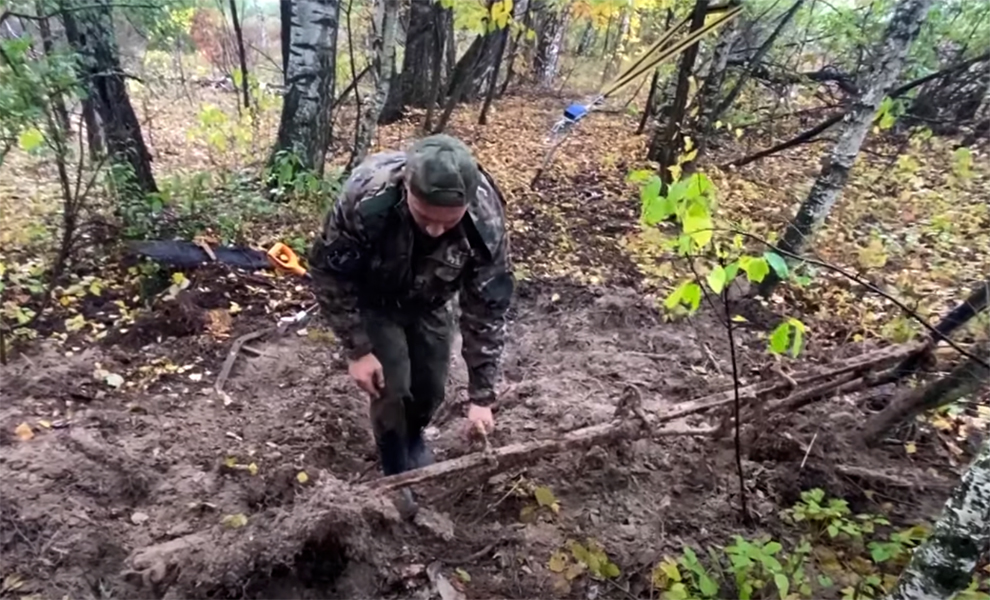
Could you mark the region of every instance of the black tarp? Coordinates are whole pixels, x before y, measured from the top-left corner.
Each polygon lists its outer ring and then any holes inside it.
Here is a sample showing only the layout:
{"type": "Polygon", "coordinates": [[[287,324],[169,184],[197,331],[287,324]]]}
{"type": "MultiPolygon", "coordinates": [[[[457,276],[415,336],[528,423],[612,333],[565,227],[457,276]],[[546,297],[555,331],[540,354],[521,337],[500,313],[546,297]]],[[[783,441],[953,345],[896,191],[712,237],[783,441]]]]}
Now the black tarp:
{"type": "MultiPolygon", "coordinates": [[[[213,261],[203,248],[193,242],[174,240],[156,240],[152,241],[135,241],[127,243],[128,254],[145,257],[160,263],[186,269],[194,268],[213,261]]],[[[232,246],[210,246],[218,261],[230,266],[248,270],[271,269],[272,266],[264,251],[249,248],[232,246]]]]}

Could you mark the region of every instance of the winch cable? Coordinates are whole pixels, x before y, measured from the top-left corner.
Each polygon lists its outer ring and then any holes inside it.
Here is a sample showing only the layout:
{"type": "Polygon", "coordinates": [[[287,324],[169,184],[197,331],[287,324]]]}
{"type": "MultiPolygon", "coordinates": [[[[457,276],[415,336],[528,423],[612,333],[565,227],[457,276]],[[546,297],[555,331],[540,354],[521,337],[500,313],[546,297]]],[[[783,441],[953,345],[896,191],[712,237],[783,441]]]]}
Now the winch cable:
{"type": "Polygon", "coordinates": [[[532,189],[551,162],[556,151],[580,120],[590,112],[603,104],[606,99],[636,79],[665,61],[681,53],[716,28],[738,16],[742,11],[742,5],[722,5],[710,7],[707,12],[709,15],[723,13],[719,18],[692,32],[684,39],[675,43],[670,43],[673,36],[691,21],[691,14],[669,30],[635,61],[614,79],[611,84],[585,104],[575,102],[566,108],[562,117],[553,126],[547,140],[550,146],[530,185],[532,189]]]}

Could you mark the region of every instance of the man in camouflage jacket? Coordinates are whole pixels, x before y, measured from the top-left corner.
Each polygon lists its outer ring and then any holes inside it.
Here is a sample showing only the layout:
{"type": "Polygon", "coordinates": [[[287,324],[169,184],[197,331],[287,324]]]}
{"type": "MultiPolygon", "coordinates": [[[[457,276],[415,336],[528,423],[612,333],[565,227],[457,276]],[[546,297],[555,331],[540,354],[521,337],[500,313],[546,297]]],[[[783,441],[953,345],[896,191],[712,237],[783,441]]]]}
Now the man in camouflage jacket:
{"type": "MultiPolygon", "coordinates": [[[[443,134],[419,139],[407,152],[384,152],[370,156],[352,172],[310,253],[310,272],[317,287],[322,313],[346,350],[351,378],[371,397],[371,420],[384,475],[391,475],[432,463],[432,456],[421,434],[444,397],[453,330],[452,297],[459,292],[462,353],[469,371],[469,425],[490,431],[494,425],[491,410],[505,333],[506,313],[514,290],[504,212],[504,201],[492,178],[479,166],[464,143],[443,134]]],[[[407,511],[416,511],[411,496],[406,492],[407,511]]]]}

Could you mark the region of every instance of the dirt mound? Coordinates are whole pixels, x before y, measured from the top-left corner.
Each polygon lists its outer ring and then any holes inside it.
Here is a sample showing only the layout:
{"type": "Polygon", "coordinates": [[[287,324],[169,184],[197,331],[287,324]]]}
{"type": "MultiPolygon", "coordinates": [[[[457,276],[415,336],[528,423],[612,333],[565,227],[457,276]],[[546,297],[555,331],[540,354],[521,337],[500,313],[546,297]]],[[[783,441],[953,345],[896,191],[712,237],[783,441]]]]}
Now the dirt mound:
{"type": "MultiPolygon", "coordinates": [[[[615,596],[616,589],[576,580],[565,590],[553,588],[546,559],[570,539],[595,538],[623,570],[629,593],[648,595],[650,570],[659,557],[686,544],[719,543],[740,529],[737,479],[731,441],[684,437],[641,439],[562,453],[493,475],[471,471],[414,488],[423,508],[415,523],[402,523],[388,498],[371,492],[366,484],[377,475],[366,401],[355,391],[340,355],[316,336],[290,334],[240,358],[221,398],[210,390],[224,352],[201,356],[190,370],[169,370],[147,385],[113,388],[94,376],[97,367],[133,378],[145,358],[104,347],[67,358],[55,351],[24,358],[3,370],[2,446],[0,453],[3,577],[15,574],[24,582],[20,590],[49,596],[237,598],[410,597],[439,586],[438,566],[463,569],[471,582],[455,582],[473,597],[615,596]],[[539,506],[533,495],[538,486],[552,491],[557,510],[539,506]],[[12,434],[21,422],[30,425],[33,437],[25,441],[12,434]],[[85,400],[71,400],[77,389],[85,389],[85,400]]],[[[611,420],[623,389],[636,387],[648,412],[665,409],[730,385],[728,348],[715,319],[701,314],[685,322],[663,323],[649,303],[630,291],[523,286],[514,310],[492,445],[556,437],[562,432],[611,420]]],[[[746,450],[747,494],[759,527],[773,527],[779,507],[812,484],[868,503],[868,497],[854,490],[855,477],[822,467],[856,454],[840,445],[829,404],[767,423],[746,450]]],[[[427,433],[441,460],[473,452],[459,427],[468,378],[456,343],[446,404],[427,433]]],[[[747,383],[777,377],[765,369],[763,343],[741,331],[740,366],[747,383]]],[[[184,353],[208,345],[201,333],[155,347],[184,353]]],[[[696,415],[691,426],[716,425],[717,415],[696,415]]]]}

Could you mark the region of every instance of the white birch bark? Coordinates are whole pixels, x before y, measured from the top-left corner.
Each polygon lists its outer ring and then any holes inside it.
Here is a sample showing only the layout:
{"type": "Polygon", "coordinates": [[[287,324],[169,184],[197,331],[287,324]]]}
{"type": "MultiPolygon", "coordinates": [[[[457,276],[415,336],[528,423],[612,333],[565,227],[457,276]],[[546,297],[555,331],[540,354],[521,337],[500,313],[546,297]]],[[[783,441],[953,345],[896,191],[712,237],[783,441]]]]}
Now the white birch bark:
{"type": "Polygon", "coordinates": [[[330,139],[330,112],[334,87],[337,28],[339,16],[339,0],[292,0],[290,15],[290,31],[289,54],[286,63],[285,83],[286,87],[278,137],[273,154],[283,150],[293,153],[303,166],[322,176],[325,158],[330,139]]]}
{"type": "Polygon", "coordinates": [[[398,14],[398,0],[376,0],[375,5],[376,14],[373,25],[374,32],[371,37],[373,64],[370,74],[374,80],[375,92],[366,104],[358,126],[354,147],[349,164],[349,169],[353,169],[366,157],[377,128],[379,117],[388,97],[395,61],[398,14]]]}
{"type": "Polygon", "coordinates": [[[910,561],[887,600],[925,600],[935,598],[949,598],[968,585],[979,559],[990,548],[990,438],[986,438],[976,458],[946,503],[942,514],[928,539],[914,551],[910,561]]]}
{"type": "MultiPolygon", "coordinates": [[[[799,254],[828,216],[839,197],[882,100],[899,76],[911,44],[916,38],[932,0],[899,0],[891,20],[877,49],[877,60],[861,82],[862,92],[854,101],[839,127],[839,136],[808,196],[787,228],[780,245],[781,249],[793,254],[799,254]]],[[[768,294],[779,281],[772,271],[760,288],[762,293],[768,294]]]]}

